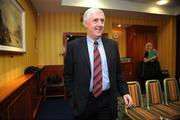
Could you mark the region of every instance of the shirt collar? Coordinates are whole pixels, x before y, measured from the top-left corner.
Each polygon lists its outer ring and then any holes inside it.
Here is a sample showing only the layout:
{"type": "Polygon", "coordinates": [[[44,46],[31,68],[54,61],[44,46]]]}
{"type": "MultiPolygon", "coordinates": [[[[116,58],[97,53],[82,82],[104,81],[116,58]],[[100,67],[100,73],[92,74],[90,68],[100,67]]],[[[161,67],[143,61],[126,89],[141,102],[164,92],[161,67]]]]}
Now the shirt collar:
{"type": "MultiPolygon", "coordinates": [[[[94,44],[94,40],[90,37],[87,35],[87,42],[88,42],[92,44],[94,44]]],[[[100,46],[101,42],[102,44],[101,36],[100,38],[96,40],[100,46]]]]}

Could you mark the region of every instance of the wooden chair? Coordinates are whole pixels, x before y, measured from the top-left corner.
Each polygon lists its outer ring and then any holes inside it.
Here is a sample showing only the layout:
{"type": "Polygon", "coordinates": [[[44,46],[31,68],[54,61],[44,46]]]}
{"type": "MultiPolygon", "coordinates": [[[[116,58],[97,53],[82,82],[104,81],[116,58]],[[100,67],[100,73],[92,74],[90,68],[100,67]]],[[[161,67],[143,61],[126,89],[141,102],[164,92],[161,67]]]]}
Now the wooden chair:
{"type": "Polygon", "coordinates": [[[42,80],[44,81],[43,96],[44,100],[46,100],[46,98],[51,97],[62,97],[66,98],[66,92],[64,84],[63,74],[64,66],[62,65],[48,65],[44,67],[42,73],[42,80]],[[52,84],[48,84],[48,80],[47,82],[49,76],[58,76],[56,77],[61,78],[62,81],[60,83],[52,84]]]}
{"type": "Polygon", "coordinates": [[[178,84],[176,79],[174,78],[165,78],[164,81],[164,89],[165,103],[170,105],[171,106],[176,108],[180,110],[180,96],[178,84]]]}
{"type": "Polygon", "coordinates": [[[180,119],[180,110],[176,109],[175,109],[172,107],[168,105],[164,104],[164,101],[161,88],[160,82],[157,80],[147,80],[146,83],[146,90],[147,104],[147,108],[152,111],[157,113],[164,119],[180,119]]]}
{"type": "Polygon", "coordinates": [[[131,119],[136,120],[159,120],[161,119],[159,115],[151,111],[144,107],[143,102],[141,91],[141,89],[139,83],[136,81],[130,81],[132,82],[127,82],[130,95],[132,96],[133,103],[134,103],[133,107],[129,108],[126,108],[125,106],[125,111],[126,113],[131,119]]]}

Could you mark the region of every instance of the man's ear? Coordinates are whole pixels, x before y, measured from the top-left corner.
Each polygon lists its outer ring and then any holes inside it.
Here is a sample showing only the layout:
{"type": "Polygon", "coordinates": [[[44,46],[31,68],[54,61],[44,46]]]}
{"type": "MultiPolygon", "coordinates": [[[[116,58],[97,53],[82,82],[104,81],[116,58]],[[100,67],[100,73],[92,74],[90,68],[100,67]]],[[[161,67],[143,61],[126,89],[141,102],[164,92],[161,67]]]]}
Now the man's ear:
{"type": "Polygon", "coordinates": [[[83,26],[87,28],[87,25],[85,21],[81,23],[83,24],[83,26]]]}
{"type": "Polygon", "coordinates": [[[88,26],[84,23],[83,22],[84,27],[86,27],[88,26]]]}

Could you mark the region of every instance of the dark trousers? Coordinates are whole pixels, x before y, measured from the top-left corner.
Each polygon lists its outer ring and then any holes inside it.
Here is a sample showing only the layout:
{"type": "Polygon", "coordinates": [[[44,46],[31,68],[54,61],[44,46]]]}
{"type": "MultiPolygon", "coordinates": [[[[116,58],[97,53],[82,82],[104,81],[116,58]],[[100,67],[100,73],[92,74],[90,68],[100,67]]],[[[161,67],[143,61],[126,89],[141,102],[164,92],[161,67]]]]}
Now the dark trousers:
{"type": "Polygon", "coordinates": [[[103,91],[97,98],[94,97],[92,93],[91,92],[88,99],[88,103],[87,106],[85,110],[82,114],[83,115],[78,116],[74,116],[74,120],[115,120],[115,118],[113,118],[112,113],[110,107],[110,99],[109,101],[110,97],[109,98],[110,93],[109,90],[105,90],[107,91],[103,91]]]}

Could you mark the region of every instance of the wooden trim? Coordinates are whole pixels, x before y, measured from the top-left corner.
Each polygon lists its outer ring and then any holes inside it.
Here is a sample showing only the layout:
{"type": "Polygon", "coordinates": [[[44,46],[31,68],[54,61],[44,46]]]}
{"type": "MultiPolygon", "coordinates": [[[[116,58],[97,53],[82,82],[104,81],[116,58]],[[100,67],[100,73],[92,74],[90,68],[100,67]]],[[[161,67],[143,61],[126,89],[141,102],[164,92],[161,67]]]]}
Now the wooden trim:
{"type": "Polygon", "coordinates": [[[38,89],[39,89],[37,86],[39,79],[36,75],[32,74],[26,74],[14,80],[12,80],[8,82],[2,86],[0,86],[0,120],[2,119],[2,120],[6,119],[7,120],[15,119],[30,120],[35,119],[37,112],[39,108],[40,103],[42,99],[42,93],[38,93],[38,89]]]}
{"type": "Polygon", "coordinates": [[[18,89],[24,84],[31,78],[33,77],[33,74],[26,74],[28,75],[24,75],[19,78],[16,79],[11,81],[0,87],[0,104],[4,101],[18,89]]]}

